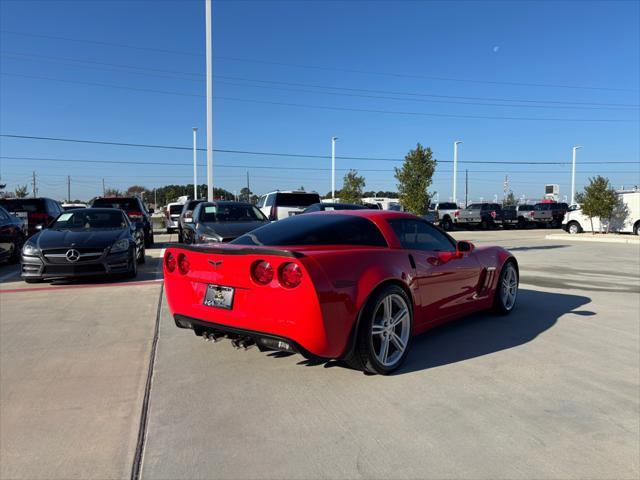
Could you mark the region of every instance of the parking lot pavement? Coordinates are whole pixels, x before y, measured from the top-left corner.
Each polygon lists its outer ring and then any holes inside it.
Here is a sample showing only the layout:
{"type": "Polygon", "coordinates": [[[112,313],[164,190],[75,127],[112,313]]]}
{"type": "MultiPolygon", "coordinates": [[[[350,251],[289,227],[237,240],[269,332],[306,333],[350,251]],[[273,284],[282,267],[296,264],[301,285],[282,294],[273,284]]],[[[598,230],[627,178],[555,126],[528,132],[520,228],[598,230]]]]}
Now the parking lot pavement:
{"type": "Polygon", "coordinates": [[[137,439],[159,297],[161,289],[160,246],[147,250],[147,262],[140,267],[138,279],[128,281],[97,279],[28,285],[20,280],[18,265],[4,265],[0,270],[0,478],[48,478],[124,478],[130,475],[137,439]]]}
{"type": "Polygon", "coordinates": [[[482,244],[498,243],[511,248],[520,261],[522,281],[518,307],[510,317],[496,317],[484,312],[416,338],[409,360],[398,374],[388,377],[365,375],[334,362],[316,365],[297,356],[233,350],[229,342],[205,343],[189,331],[176,328],[164,304],[161,311],[159,340],[150,398],[142,474],[146,479],[203,478],[550,478],[638,478],[640,441],[639,407],[639,351],[640,263],[637,248],[629,245],[581,245],[544,240],[544,231],[455,232],[455,236],[482,244]]]}

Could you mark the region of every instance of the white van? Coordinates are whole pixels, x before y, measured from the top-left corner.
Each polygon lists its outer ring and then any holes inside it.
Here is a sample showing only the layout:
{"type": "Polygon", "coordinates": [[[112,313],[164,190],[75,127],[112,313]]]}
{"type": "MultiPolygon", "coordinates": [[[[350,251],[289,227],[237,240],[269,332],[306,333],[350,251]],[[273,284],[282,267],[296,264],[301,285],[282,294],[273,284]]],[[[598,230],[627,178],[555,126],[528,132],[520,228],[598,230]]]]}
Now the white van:
{"type": "Polygon", "coordinates": [[[303,191],[275,191],[262,196],[258,201],[257,206],[268,219],[272,221],[279,220],[301,213],[304,209],[313,204],[322,202],[318,193],[311,193],[303,191]]]}
{"type": "Polygon", "coordinates": [[[167,204],[165,211],[165,222],[167,233],[171,233],[179,229],[179,218],[183,208],[185,201],[183,201],[181,196],[177,202],[171,202],[167,204]]]}
{"type": "MultiPolygon", "coordinates": [[[[609,231],[612,232],[640,234],[640,191],[636,190],[615,192],[618,194],[621,200],[620,208],[616,211],[611,219],[609,226],[609,231]]],[[[602,218],[602,225],[600,218],[594,217],[591,222],[588,216],[583,214],[580,205],[571,205],[564,217],[562,224],[562,228],[569,233],[574,234],[585,232],[599,232],[602,226],[602,232],[606,230],[608,220],[602,218]]]]}

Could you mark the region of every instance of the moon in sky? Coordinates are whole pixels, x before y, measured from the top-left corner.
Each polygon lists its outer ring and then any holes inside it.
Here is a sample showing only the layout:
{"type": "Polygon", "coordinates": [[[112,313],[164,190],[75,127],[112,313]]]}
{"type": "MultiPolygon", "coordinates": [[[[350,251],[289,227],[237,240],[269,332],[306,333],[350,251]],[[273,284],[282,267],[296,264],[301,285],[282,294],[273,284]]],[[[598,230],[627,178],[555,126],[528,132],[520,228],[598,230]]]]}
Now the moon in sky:
{"type": "Polygon", "coordinates": [[[496,53],[499,51],[500,47],[496,45],[496,46],[493,47],[493,52],[496,53]]]}

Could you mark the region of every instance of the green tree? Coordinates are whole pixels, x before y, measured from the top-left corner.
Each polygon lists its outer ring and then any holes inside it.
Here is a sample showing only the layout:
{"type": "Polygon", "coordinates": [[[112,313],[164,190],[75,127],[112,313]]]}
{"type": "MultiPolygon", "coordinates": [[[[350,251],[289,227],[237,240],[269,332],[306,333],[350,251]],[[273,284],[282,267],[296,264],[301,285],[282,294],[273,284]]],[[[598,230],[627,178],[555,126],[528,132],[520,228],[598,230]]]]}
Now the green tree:
{"type": "Polygon", "coordinates": [[[14,196],[17,198],[23,198],[27,197],[28,193],[28,189],[27,185],[22,185],[24,186],[19,186],[15,189],[14,196]]]}
{"type": "Polygon", "coordinates": [[[362,203],[363,192],[365,185],[365,178],[358,175],[357,171],[352,169],[345,174],[343,181],[343,187],[340,191],[339,197],[341,202],[360,204],[362,203]]]}
{"type": "Polygon", "coordinates": [[[243,187],[240,191],[239,200],[245,202],[249,202],[251,201],[251,197],[253,194],[248,187],[243,187]]]}
{"type": "Polygon", "coordinates": [[[123,196],[122,192],[119,190],[115,188],[106,188],[104,194],[105,197],[118,197],[123,196]]]}
{"type": "Polygon", "coordinates": [[[512,206],[516,206],[517,204],[517,199],[512,191],[509,191],[509,192],[503,201],[503,207],[512,206]]]}
{"type": "Polygon", "coordinates": [[[145,187],[138,185],[132,185],[126,190],[125,195],[126,196],[132,197],[134,196],[138,196],[142,198],[143,193],[147,190],[145,187]]]}
{"type": "Polygon", "coordinates": [[[427,211],[431,196],[428,189],[431,184],[437,161],[433,156],[432,150],[428,147],[425,149],[419,142],[415,149],[410,151],[405,157],[404,162],[401,168],[395,168],[395,177],[398,182],[398,191],[400,203],[404,209],[417,215],[425,215],[427,211]]]}
{"type": "Polygon", "coordinates": [[[593,218],[597,216],[600,220],[600,233],[602,233],[602,226],[603,220],[607,220],[606,234],[609,230],[609,225],[614,212],[619,206],[619,199],[607,178],[600,176],[589,179],[589,184],[584,188],[584,192],[578,196],[578,200],[581,205],[583,214],[589,217],[591,224],[591,229],[593,234],[593,218]]]}

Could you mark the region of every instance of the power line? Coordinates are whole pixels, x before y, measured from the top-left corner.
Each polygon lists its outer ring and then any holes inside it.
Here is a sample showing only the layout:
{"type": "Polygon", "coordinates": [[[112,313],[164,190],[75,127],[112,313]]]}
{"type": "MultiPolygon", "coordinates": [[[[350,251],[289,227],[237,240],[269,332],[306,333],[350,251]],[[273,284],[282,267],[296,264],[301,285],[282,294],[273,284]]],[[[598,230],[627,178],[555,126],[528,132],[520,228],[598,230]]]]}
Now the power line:
{"type": "MultiPolygon", "coordinates": [[[[108,145],[130,147],[150,148],[180,150],[192,150],[193,147],[151,144],[140,144],[110,141],[52,137],[34,136],[11,134],[0,134],[0,137],[32,140],[53,141],[76,143],[108,145]]],[[[221,153],[254,155],[324,159],[331,159],[329,155],[306,154],[273,152],[249,151],[244,150],[214,149],[214,151],[221,153]]],[[[539,165],[570,165],[572,162],[544,161],[514,161],[460,160],[459,163],[482,164],[539,165]]],[[[357,156],[358,157],[346,156],[336,156],[336,159],[349,160],[383,161],[390,162],[401,162],[405,159],[391,158],[384,158],[357,156]]],[[[580,164],[632,164],[637,165],[638,161],[601,161],[593,162],[585,161],[580,164]]],[[[438,163],[453,163],[449,160],[438,160],[438,163]]],[[[203,148],[197,148],[202,152],[203,148]]],[[[185,165],[181,163],[178,165],[185,165]]]]}
{"type": "MultiPolygon", "coordinates": [[[[432,76],[404,73],[375,71],[352,69],[338,67],[291,63],[217,55],[213,58],[243,62],[291,67],[297,68],[333,71],[405,78],[417,78],[441,81],[495,85],[502,85],[536,87],[593,90],[610,91],[635,91],[632,89],[628,89],[608,87],[599,87],[579,85],[554,84],[506,81],[500,81],[477,79],[432,76]]],[[[76,42],[139,50],[202,57],[201,53],[156,48],[91,40],[14,31],[2,29],[0,32],[8,34],[76,42]]]]}
{"type": "MultiPolygon", "coordinates": [[[[455,114],[403,111],[332,106],[297,103],[221,96],[215,96],[215,100],[222,100],[239,102],[302,108],[309,108],[325,110],[383,114],[392,115],[421,116],[443,118],[454,118],[496,120],[537,121],[583,122],[623,123],[636,122],[638,120],[610,119],[571,118],[537,117],[491,116],[483,115],[455,114]]],[[[33,75],[18,74],[10,72],[0,72],[0,75],[13,76],[50,81],[56,81],[65,83],[85,85],[152,93],[194,97],[204,97],[203,95],[172,91],[159,90],[92,82],[88,82],[33,75]]]]}
{"type": "MultiPolygon", "coordinates": [[[[559,101],[549,100],[512,99],[489,97],[476,97],[429,94],[423,93],[354,88],[260,79],[219,75],[213,75],[218,79],[262,83],[270,85],[249,85],[230,82],[222,82],[230,85],[260,88],[267,88],[290,91],[356,97],[408,101],[414,101],[471,105],[487,106],[531,108],[610,109],[638,109],[640,105],[633,104],[559,101]],[[280,85],[330,90],[339,90],[343,92],[362,92],[360,93],[345,93],[325,91],[314,91],[276,87],[271,85],[280,85]],[[490,103],[480,103],[465,101],[452,101],[453,99],[462,100],[472,100],[484,102],[506,102],[527,103],[532,105],[509,105],[490,103]],[[408,96],[414,98],[400,98],[373,94],[400,95],[408,96]],[[429,97],[429,99],[419,99],[414,97],[429,97]],[[436,99],[451,99],[449,100],[434,100],[436,99]]],[[[204,74],[183,72],[122,64],[118,64],[63,57],[49,56],[18,52],[2,51],[4,57],[8,54],[14,58],[25,59],[35,58],[74,65],[78,63],[104,70],[147,75],[149,71],[154,76],[200,82],[204,82],[204,74]],[[184,75],[199,78],[188,78],[184,75]],[[172,75],[163,75],[167,73],[172,75]]]]}

